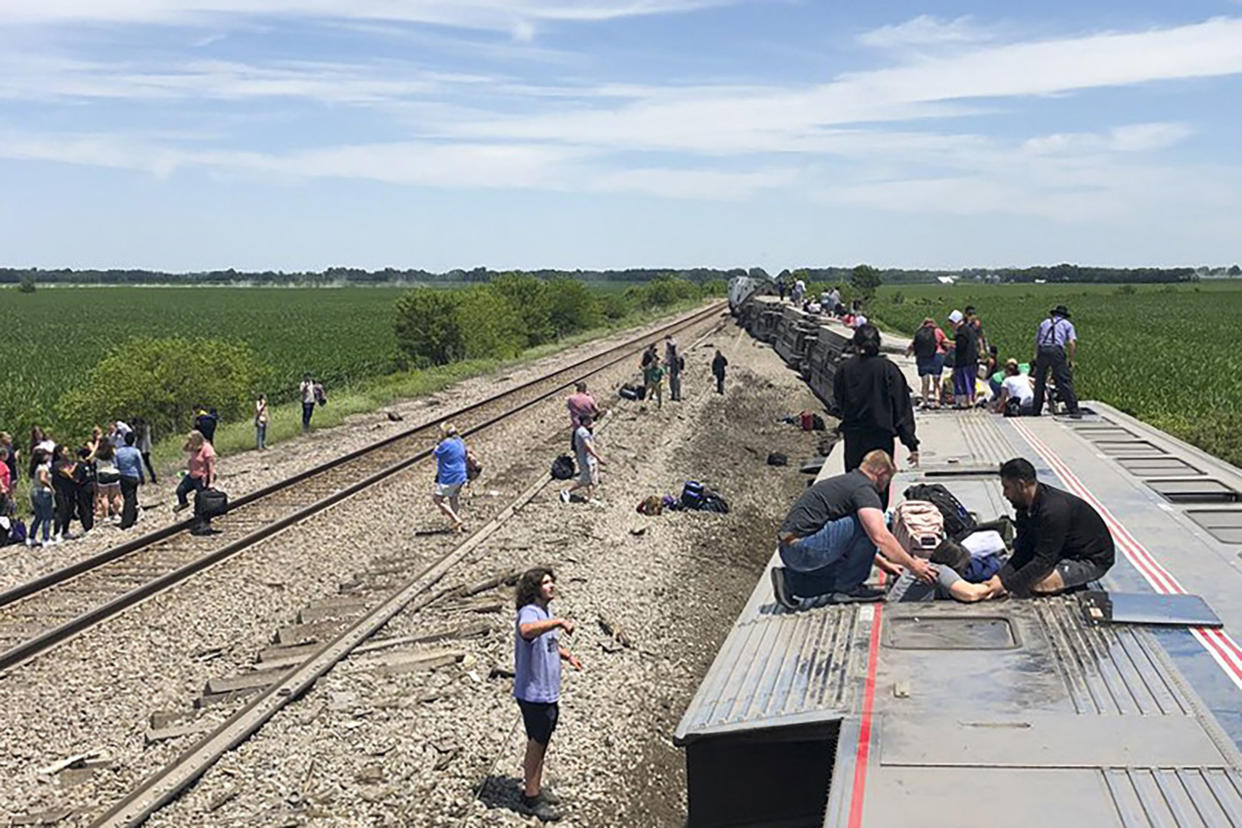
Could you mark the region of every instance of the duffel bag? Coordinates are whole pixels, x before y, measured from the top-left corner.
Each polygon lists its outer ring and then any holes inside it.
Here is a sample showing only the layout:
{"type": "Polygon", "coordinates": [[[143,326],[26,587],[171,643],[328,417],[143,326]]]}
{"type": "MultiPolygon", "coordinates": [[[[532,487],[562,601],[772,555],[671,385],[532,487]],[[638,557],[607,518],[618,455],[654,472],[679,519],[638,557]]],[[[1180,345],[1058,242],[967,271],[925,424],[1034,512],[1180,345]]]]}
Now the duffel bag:
{"type": "Polygon", "coordinates": [[[559,480],[568,480],[573,478],[576,473],[576,466],[573,458],[567,455],[560,455],[552,462],[550,471],[552,478],[559,480]]]}
{"type": "Polygon", "coordinates": [[[214,488],[201,489],[196,493],[194,507],[196,516],[204,518],[212,518],[224,514],[228,507],[228,497],[226,493],[214,488]]]}
{"type": "Polygon", "coordinates": [[[941,543],[945,536],[944,518],[939,508],[931,502],[916,500],[906,500],[895,507],[893,521],[893,534],[907,552],[917,557],[928,558],[941,543]]]}

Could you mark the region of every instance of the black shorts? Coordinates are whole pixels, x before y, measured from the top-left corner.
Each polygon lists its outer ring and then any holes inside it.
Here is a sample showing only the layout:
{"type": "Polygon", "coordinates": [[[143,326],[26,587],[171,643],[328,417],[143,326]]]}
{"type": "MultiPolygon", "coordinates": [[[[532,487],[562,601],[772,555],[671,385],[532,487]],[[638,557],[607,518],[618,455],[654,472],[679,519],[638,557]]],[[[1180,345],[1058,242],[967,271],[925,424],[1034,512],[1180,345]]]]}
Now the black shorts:
{"type": "Polygon", "coordinates": [[[558,702],[543,703],[526,701],[521,699],[517,699],[523,718],[526,735],[530,739],[544,745],[548,744],[557,724],[559,713],[558,702]]]}

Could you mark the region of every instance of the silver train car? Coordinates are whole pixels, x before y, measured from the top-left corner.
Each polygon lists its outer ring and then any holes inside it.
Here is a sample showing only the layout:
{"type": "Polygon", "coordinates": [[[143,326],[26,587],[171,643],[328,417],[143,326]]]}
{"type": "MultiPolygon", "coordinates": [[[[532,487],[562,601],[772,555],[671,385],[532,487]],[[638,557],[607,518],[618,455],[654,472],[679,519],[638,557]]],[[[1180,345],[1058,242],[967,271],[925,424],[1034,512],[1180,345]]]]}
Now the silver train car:
{"type": "MultiPolygon", "coordinates": [[[[1200,828],[1242,827],[1242,471],[1104,404],[1087,402],[1083,418],[1004,418],[978,410],[917,412],[922,464],[909,468],[900,449],[893,501],[912,483],[940,482],[983,521],[1011,512],[998,480],[998,464],[1017,455],[1031,460],[1040,479],[1092,503],[1115,538],[1118,562],[1090,591],[1054,597],[961,604],[952,601],[833,605],[788,613],[773,598],[769,573],[764,571],[673,734],[686,755],[689,826],[805,826],[817,828],[1031,828],[1089,826],[1200,828]]],[[[832,323],[820,329],[808,359],[821,397],[848,346],[849,330],[832,323]]],[[[900,340],[885,347],[913,384],[915,369],[900,340]]],[[[839,448],[823,464],[820,479],[843,471],[839,448]]]]}

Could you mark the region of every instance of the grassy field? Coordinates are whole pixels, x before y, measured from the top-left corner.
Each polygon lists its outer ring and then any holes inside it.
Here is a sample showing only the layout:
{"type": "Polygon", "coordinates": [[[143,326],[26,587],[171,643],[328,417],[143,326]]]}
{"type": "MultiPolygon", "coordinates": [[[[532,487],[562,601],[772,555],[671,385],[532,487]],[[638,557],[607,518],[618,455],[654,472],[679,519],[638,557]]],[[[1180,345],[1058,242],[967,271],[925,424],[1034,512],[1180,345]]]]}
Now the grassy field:
{"type": "MultiPolygon", "coordinates": [[[[31,294],[0,288],[0,308],[6,321],[4,366],[0,373],[0,430],[10,431],[21,449],[27,445],[30,423],[51,427],[54,439],[76,444],[88,434],[86,428],[58,422],[55,413],[63,394],[82,384],[87,373],[114,346],[133,336],[204,338],[243,342],[251,347],[270,378],[263,389],[272,401],[269,443],[299,432],[298,407],[294,400],[302,372],[311,372],[326,385],[331,403],[315,414],[316,426],[334,425],[350,414],[372,410],[395,399],[429,393],[468,376],[536,357],[618,328],[638,324],[697,304],[698,298],[648,310],[636,310],[602,327],[526,351],[516,360],[478,359],[420,370],[399,370],[393,323],[395,300],[405,288],[42,288],[31,294]]],[[[253,443],[253,433],[248,421],[221,425],[216,446],[223,452],[237,451],[253,443]]],[[[180,461],[180,437],[157,434],[168,441],[155,449],[157,458],[180,461]]],[[[616,286],[601,286],[596,294],[617,293],[616,286]]]]}
{"type": "Polygon", "coordinates": [[[1242,328],[1242,284],[1236,282],[1133,286],[1065,284],[1030,285],[884,286],[872,304],[872,315],[885,326],[912,333],[925,316],[932,316],[944,328],[949,311],[974,304],[983,320],[989,342],[999,346],[1000,361],[1012,356],[1024,361],[1033,358],[1035,328],[1051,307],[1062,302],[1069,307],[1080,341],[1074,382],[1081,399],[1099,399],[1192,443],[1236,465],[1242,466],[1242,354],[1235,339],[1242,328]]]}

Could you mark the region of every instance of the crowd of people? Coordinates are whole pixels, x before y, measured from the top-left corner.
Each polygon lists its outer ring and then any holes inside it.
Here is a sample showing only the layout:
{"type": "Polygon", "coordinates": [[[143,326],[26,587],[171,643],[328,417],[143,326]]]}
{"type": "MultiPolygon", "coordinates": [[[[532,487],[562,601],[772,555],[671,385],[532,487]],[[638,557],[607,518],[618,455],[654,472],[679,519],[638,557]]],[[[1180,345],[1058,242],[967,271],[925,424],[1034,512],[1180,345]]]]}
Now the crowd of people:
{"type": "MultiPolygon", "coordinates": [[[[0,431],[0,543],[15,539],[14,528],[20,526],[17,539],[30,546],[53,546],[91,532],[98,525],[106,522],[127,530],[138,522],[142,511],[138,496],[140,487],[159,482],[152,460],[153,438],[151,424],[142,418],[112,420],[103,427],[94,427],[89,437],[81,441],[58,442],[43,427],[33,426],[28,444],[19,447],[10,433],[0,431]],[[28,528],[18,517],[17,484],[23,478],[29,481],[31,521],[28,528]],[[77,535],[72,531],[75,520],[79,527],[77,535]]],[[[213,487],[216,478],[215,434],[221,418],[214,406],[198,405],[191,410],[193,425],[182,447],[188,458],[176,489],[174,512],[190,507],[190,497],[213,487]]],[[[303,402],[302,423],[307,431],[315,407],[327,404],[323,385],[307,373],[298,391],[303,402]]],[[[259,394],[254,402],[255,447],[260,450],[267,449],[268,402],[265,394],[259,394]]],[[[196,513],[190,531],[195,534],[214,534],[209,517],[196,513]]]]}
{"type": "MultiPolygon", "coordinates": [[[[1038,480],[1033,465],[1024,458],[1013,458],[999,467],[1004,496],[1016,511],[1016,536],[1010,553],[997,571],[973,581],[962,574],[963,566],[948,566],[949,551],[940,562],[900,543],[886,514],[898,440],[906,447],[912,467],[920,462],[911,389],[898,365],[880,355],[880,332],[868,323],[853,332],[854,355],[839,366],[834,376],[833,394],[843,440],[844,473],[812,485],[795,503],[776,534],[782,565],[771,570],[776,599],[790,610],[827,603],[946,598],[972,602],[1008,595],[1019,597],[1060,593],[1099,579],[1113,566],[1114,543],[1102,518],[1087,501],[1038,480]],[[873,565],[896,578],[892,590],[865,586],[873,565]]],[[[1028,376],[1013,358],[993,378],[991,410],[1013,416],[1039,415],[1050,370],[1071,417],[1080,416],[1069,369],[1077,340],[1068,309],[1059,304],[1036,328],[1034,366],[1028,376]]],[[[955,333],[952,341],[929,319],[925,320],[906,352],[914,355],[923,384],[923,406],[934,409],[939,403],[929,396],[929,378],[937,382],[945,355],[954,355],[954,405],[971,407],[981,364],[988,373],[996,368],[995,349],[988,350],[981,320],[973,307],[949,314],[955,333]]]]}
{"type": "Polygon", "coordinates": [[[930,316],[925,318],[908,345],[906,354],[914,356],[921,385],[920,404],[932,410],[944,405],[962,409],[983,405],[1008,416],[1039,416],[1049,396],[1049,373],[1056,398],[1071,418],[1081,417],[1073,380],[1072,369],[1077,347],[1077,334],[1066,305],[1055,306],[1036,328],[1030,360],[1025,363],[1015,356],[1000,364],[997,345],[989,344],[976,308],[968,304],[963,311],[955,309],[946,317],[953,335],[947,335],[930,316]]]}

